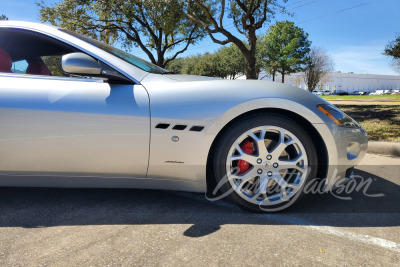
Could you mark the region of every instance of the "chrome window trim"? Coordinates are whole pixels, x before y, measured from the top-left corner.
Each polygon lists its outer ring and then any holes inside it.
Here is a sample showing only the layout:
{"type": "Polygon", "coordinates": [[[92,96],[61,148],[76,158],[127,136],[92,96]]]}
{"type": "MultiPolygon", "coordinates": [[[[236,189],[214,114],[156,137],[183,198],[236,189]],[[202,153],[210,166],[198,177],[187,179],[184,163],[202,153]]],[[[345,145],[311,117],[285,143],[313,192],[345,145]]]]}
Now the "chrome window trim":
{"type": "MultiPolygon", "coordinates": [[[[127,79],[132,80],[135,84],[140,85],[141,83],[134,78],[129,75],[125,72],[120,69],[109,62],[105,60],[100,58],[95,54],[73,43],[50,33],[33,28],[28,27],[16,26],[11,26],[3,25],[5,26],[0,26],[0,28],[17,29],[31,31],[35,33],[39,33],[52,38],[69,45],[80,50],[81,51],[97,59],[102,61],[105,64],[116,70],[126,77],[127,79]]],[[[82,40],[78,38],[68,34],[61,31],[60,32],[60,33],[65,34],[73,38],[86,43],[87,44],[93,47],[95,47],[93,45],[82,40]]],[[[104,52],[108,54],[109,54],[114,57],[116,57],[115,56],[105,51],[104,52]]],[[[58,32],[59,31],[59,27],[53,27],[56,28],[58,32]]],[[[49,76],[52,77],[54,76],[49,76]]]]}
{"type": "Polygon", "coordinates": [[[93,82],[102,83],[106,82],[102,79],[90,78],[68,77],[58,76],[36,75],[29,74],[15,73],[8,73],[0,72],[0,77],[15,78],[37,79],[56,80],[67,81],[86,82],[93,82]]]}

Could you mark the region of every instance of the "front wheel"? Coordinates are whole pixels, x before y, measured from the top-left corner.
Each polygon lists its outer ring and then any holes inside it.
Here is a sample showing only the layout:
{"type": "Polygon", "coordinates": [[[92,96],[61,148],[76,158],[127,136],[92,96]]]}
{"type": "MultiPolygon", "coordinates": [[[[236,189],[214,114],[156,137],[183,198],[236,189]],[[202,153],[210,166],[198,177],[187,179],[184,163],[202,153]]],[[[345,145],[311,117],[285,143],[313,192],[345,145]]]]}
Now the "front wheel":
{"type": "Polygon", "coordinates": [[[263,212],[272,212],[282,210],[289,207],[304,194],[303,186],[309,181],[315,178],[317,171],[317,155],[315,147],[308,133],[301,125],[291,118],[277,114],[261,114],[244,118],[230,126],[224,133],[216,148],[214,156],[214,174],[219,188],[223,195],[240,207],[250,211],[263,212]]]}

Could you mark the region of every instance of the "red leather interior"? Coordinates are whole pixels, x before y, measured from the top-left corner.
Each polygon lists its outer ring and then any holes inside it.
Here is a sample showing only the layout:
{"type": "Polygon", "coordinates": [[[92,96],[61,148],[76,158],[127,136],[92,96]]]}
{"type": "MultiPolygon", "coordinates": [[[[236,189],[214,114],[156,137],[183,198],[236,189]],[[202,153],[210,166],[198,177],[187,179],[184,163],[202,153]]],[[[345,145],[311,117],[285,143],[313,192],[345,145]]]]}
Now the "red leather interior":
{"type": "Polygon", "coordinates": [[[26,74],[37,75],[45,75],[50,76],[51,74],[51,73],[47,67],[42,60],[43,59],[38,58],[36,59],[31,59],[27,60],[28,64],[28,67],[26,71],[26,74]]]}
{"type": "Polygon", "coordinates": [[[11,72],[12,64],[12,60],[10,56],[4,49],[0,47],[0,72],[5,72],[9,73],[11,72]]]}

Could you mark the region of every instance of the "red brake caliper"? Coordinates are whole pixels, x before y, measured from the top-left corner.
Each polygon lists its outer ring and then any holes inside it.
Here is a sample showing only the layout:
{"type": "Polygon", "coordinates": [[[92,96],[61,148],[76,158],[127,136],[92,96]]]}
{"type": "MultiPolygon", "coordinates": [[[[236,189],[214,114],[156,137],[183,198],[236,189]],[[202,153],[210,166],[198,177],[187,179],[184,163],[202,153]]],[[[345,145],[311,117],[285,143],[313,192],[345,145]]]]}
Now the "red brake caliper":
{"type": "MultiPolygon", "coordinates": [[[[252,144],[250,141],[246,141],[240,146],[243,152],[247,154],[252,154],[254,153],[254,149],[252,144]]],[[[247,161],[241,160],[239,160],[238,163],[239,170],[239,174],[243,174],[244,173],[249,169],[250,165],[247,161]]]]}

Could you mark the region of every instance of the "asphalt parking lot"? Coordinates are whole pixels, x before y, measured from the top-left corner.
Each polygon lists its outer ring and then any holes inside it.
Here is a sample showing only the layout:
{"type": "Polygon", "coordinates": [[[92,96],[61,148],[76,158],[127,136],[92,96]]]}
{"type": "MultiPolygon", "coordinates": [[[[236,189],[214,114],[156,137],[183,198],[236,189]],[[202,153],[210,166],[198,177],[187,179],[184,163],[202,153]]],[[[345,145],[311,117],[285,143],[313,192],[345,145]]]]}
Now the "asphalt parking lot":
{"type": "Polygon", "coordinates": [[[372,178],[373,182],[367,193],[372,194],[384,193],[383,197],[367,197],[361,192],[352,192],[352,200],[341,200],[331,195],[319,195],[306,197],[300,205],[293,206],[289,211],[275,214],[254,214],[242,211],[226,201],[208,202],[202,194],[143,190],[57,189],[0,188],[0,266],[32,266],[47,265],[68,266],[75,265],[88,266],[175,265],[179,266],[264,265],[329,265],[398,266],[400,259],[400,159],[374,155],[368,155],[356,171],[360,176],[372,178]]]}

